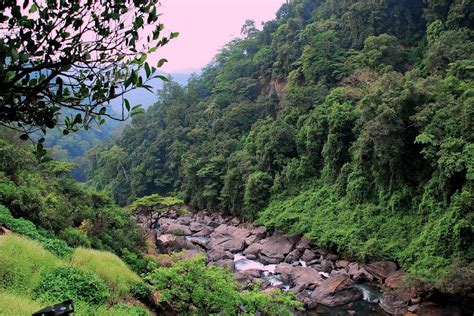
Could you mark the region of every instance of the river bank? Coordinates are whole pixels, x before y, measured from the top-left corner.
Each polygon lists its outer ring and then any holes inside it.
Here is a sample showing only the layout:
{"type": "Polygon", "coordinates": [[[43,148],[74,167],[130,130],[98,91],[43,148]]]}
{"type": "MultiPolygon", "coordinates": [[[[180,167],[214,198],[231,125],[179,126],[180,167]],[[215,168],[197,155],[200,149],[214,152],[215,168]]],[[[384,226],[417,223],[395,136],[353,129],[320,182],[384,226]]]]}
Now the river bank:
{"type": "Polygon", "coordinates": [[[183,214],[183,209],[172,209],[167,212],[160,212],[137,215],[137,222],[150,232],[149,236],[157,253],[166,254],[179,251],[185,251],[187,257],[201,253],[206,256],[208,265],[224,267],[234,273],[234,278],[244,288],[255,282],[259,282],[262,291],[278,288],[293,292],[306,308],[305,315],[377,315],[398,314],[462,315],[461,308],[455,305],[439,306],[425,298],[425,293],[413,283],[405,282],[406,273],[394,262],[389,261],[367,262],[357,262],[318,247],[309,240],[300,236],[286,236],[278,232],[269,231],[264,227],[255,227],[235,217],[224,217],[220,214],[201,211],[194,214],[183,214]]]}

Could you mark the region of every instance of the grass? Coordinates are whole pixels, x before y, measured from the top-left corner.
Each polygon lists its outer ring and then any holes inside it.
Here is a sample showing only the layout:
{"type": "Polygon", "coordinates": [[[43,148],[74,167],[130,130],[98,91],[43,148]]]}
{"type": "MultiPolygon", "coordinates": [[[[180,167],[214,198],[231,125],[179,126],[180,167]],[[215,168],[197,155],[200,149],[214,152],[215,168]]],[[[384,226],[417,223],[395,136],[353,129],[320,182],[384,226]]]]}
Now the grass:
{"type": "Polygon", "coordinates": [[[74,252],[71,261],[73,265],[95,272],[105,283],[111,291],[113,296],[116,298],[121,298],[130,295],[130,286],[134,283],[138,283],[142,281],[137,274],[130,270],[120,258],[111,253],[91,249],[77,248],[74,252]]]}
{"type": "Polygon", "coordinates": [[[31,294],[31,290],[39,283],[41,274],[50,271],[64,263],[60,259],[44,249],[38,242],[16,235],[9,235],[7,236],[0,236],[0,288],[7,288],[14,292],[31,294]]]}
{"type": "Polygon", "coordinates": [[[43,308],[43,306],[38,302],[32,300],[20,295],[0,290],[0,315],[10,316],[11,315],[25,316],[29,316],[33,313],[43,308]]]}

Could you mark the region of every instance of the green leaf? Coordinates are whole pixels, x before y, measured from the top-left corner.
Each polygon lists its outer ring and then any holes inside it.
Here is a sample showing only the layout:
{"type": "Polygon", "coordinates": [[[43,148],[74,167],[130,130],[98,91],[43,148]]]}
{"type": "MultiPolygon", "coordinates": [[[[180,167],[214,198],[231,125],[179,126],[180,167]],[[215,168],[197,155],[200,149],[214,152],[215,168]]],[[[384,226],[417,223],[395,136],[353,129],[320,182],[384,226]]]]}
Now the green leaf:
{"type": "Polygon", "coordinates": [[[170,37],[170,39],[173,39],[178,37],[179,36],[179,32],[171,32],[170,37]]]}
{"type": "Polygon", "coordinates": [[[167,62],[167,59],[163,59],[165,58],[161,59],[160,59],[157,65],[158,68],[162,66],[167,62]]]}
{"type": "Polygon", "coordinates": [[[32,5],[29,10],[30,15],[31,14],[36,12],[38,8],[37,8],[36,4],[32,4],[32,5]]]}

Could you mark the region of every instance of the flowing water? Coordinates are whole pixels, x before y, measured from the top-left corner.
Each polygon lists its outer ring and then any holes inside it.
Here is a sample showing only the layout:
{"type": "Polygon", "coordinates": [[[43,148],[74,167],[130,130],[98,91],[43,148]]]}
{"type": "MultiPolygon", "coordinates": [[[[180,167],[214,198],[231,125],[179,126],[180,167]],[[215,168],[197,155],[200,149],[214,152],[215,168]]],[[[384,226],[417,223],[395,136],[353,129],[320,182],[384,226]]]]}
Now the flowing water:
{"type": "MultiPolygon", "coordinates": [[[[330,308],[320,305],[315,309],[306,311],[304,314],[310,316],[323,315],[335,316],[350,315],[373,316],[388,315],[377,306],[382,296],[382,292],[376,287],[366,284],[357,284],[356,286],[363,292],[363,299],[343,306],[330,308]]],[[[278,274],[275,273],[276,264],[265,265],[255,260],[251,260],[240,254],[236,254],[234,257],[235,270],[238,271],[257,270],[262,271],[262,279],[268,281],[272,286],[286,290],[290,290],[290,285],[283,282],[278,274]]],[[[328,273],[320,272],[324,279],[325,278],[329,277],[328,273]]],[[[306,267],[306,262],[300,260],[299,263],[301,266],[306,267]]],[[[308,291],[308,295],[310,295],[312,291],[308,291]]]]}

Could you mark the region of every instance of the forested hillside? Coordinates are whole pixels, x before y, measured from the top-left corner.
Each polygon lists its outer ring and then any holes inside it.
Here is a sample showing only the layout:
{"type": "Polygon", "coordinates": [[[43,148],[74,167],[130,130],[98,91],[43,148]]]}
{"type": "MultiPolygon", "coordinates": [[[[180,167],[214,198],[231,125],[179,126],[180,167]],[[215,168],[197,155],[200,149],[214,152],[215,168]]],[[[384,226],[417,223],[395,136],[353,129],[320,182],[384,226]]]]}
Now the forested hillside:
{"type": "MultiPolygon", "coordinates": [[[[109,190],[119,204],[126,205],[138,197],[156,193],[177,193],[196,208],[218,209],[292,234],[304,233],[322,246],[327,246],[353,257],[364,259],[396,259],[405,269],[427,280],[440,280],[453,267],[467,266],[473,260],[474,158],[474,5],[473,1],[407,0],[358,1],[354,0],[296,0],[282,6],[275,19],[266,23],[260,32],[250,20],[242,29],[243,38],[231,41],[199,75],[191,78],[185,87],[169,82],[160,93],[158,101],[142,116],[136,118],[115,141],[91,153],[88,174],[90,183],[101,189],[109,190]]],[[[452,283],[446,290],[458,291],[452,283]]]]}

